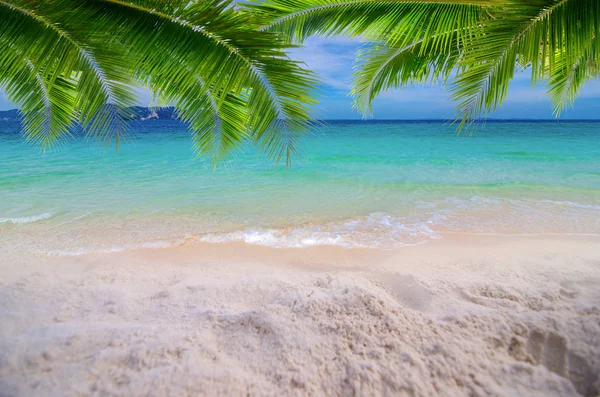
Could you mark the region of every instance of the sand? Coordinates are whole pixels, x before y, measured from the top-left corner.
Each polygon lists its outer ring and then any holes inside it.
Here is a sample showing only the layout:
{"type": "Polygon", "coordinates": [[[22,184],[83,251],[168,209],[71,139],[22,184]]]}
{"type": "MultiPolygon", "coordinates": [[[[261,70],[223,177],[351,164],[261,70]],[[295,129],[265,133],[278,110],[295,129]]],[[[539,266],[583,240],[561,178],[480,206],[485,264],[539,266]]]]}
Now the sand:
{"type": "Polygon", "coordinates": [[[600,390],[600,239],[596,237],[480,237],[453,235],[428,244],[385,251],[319,247],[304,249],[275,249],[237,244],[204,244],[191,242],[178,248],[137,250],[110,254],[55,257],[40,255],[6,255],[0,262],[0,396],[168,396],[218,395],[283,396],[287,395],[394,396],[597,396],[600,390]]]}

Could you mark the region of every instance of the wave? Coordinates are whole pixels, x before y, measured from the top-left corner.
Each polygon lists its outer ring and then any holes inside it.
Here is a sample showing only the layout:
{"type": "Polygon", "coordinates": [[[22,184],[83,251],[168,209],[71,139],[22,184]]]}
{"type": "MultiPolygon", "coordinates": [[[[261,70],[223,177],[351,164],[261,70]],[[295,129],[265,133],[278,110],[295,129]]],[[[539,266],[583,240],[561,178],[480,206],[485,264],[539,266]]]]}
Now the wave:
{"type": "MultiPolygon", "coordinates": [[[[517,206],[530,205],[542,205],[549,204],[553,206],[558,206],[576,209],[589,209],[598,210],[600,209],[600,205],[587,203],[581,203],[565,200],[536,199],[524,198],[518,198],[518,199],[502,197],[489,197],[476,195],[468,198],[461,198],[449,197],[443,200],[444,202],[452,204],[459,208],[471,207],[474,205],[495,205],[503,203],[509,203],[517,206]]],[[[429,202],[425,202],[421,204],[435,205],[429,202]]]]}
{"type": "Polygon", "coordinates": [[[27,224],[36,222],[49,219],[55,215],[55,213],[46,212],[41,214],[27,217],[5,218],[0,218],[0,224],[6,223],[11,224],[27,224]]]}
{"type": "Polygon", "coordinates": [[[332,222],[324,224],[309,224],[294,228],[280,229],[254,229],[224,233],[210,233],[199,237],[197,241],[211,243],[236,242],[280,248],[302,248],[319,245],[330,245],[351,248],[389,248],[421,244],[427,241],[440,238],[440,235],[430,228],[432,221],[407,223],[405,219],[382,213],[373,213],[366,217],[352,219],[342,222],[332,222]]]}
{"type": "Polygon", "coordinates": [[[139,249],[155,249],[179,247],[193,241],[204,243],[216,243],[241,242],[252,245],[258,245],[276,248],[303,248],[322,245],[337,246],[348,248],[374,248],[387,249],[403,246],[418,245],[441,237],[432,230],[426,222],[405,224],[402,219],[381,213],[375,213],[365,217],[357,218],[339,222],[333,222],[321,224],[307,224],[296,227],[277,229],[273,228],[265,229],[256,228],[229,232],[215,233],[206,233],[194,236],[188,234],[183,238],[163,241],[141,242],[131,243],[106,247],[88,247],[73,249],[53,250],[44,253],[51,256],[76,256],[92,254],[107,254],[139,249]]]}
{"type": "Polygon", "coordinates": [[[540,200],[522,199],[517,200],[508,200],[512,203],[515,203],[519,201],[528,202],[532,202],[538,204],[549,204],[558,206],[571,208],[578,209],[583,209],[600,210],[600,205],[578,203],[570,201],[562,200],[540,200]]]}
{"type": "Polygon", "coordinates": [[[116,253],[139,249],[149,249],[172,248],[184,245],[196,239],[194,236],[187,236],[182,239],[167,241],[159,241],[139,243],[137,244],[133,243],[120,246],[114,246],[106,248],[81,248],[73,250],[55,250],[46,252],[47,255],[52,256],[78,256],[92,254],[105,254],[116,253]]]}
{"type": "Polygon", "coordinates": [[[386,249],[420,244],[440,238],[446,233],[465,233],[493,235],[597,235],[600,227],[600,219],[589,215],[596,213],[600,206],[566,201],[515,199],[474,196],[466,199],[450,198],[437,202],[425,202],[417,205],[418,210],[408,212],[403,215],[395,215],[379,212],[364,216],[337,222],[308,224],[281,229],[273,228],[262,229],[256,228],[224,233],[210,233],[198,237],[198,241],[212,243],[236,242],[280,248],[300,248],[318,245],[331,245],[352,248],[381,248],[386,249]]]}
{"type": "Polygon", "coordinates": [[[203,222],[187,224],[185,232],[178,224],[161,224],[161,233],[167,233],[167,240],[147,242],[141,235],[147,233],[132,233],[132,237],[143,241],[127,241],[127,230],[153,230],[153,221],[137,225],[134,220],[116,235],[97,235],[96,242],[102,242],[100,246],[51,251],[49,255],[72,256],[91,254],[102,254],[149,248],[170,248],[183,245],[192,240],[203,243],[221,243],[236,242],[278,248],[301,248],[324,245],[351,248],[370,248],[385,249],[422,244],[437,239],[448,233],[461,233],[487,235],[595,235],[600,233],[600,219],[595,215],[600,207],[595,203],[580,203],[564,200],[524,199],[473,196],[464,198],[449,198],[414,203],[414,208],[397,213],[376,212],[367,215],[335,220],[317,220],[307,223],[296,223],[287,219],[285,227],[270,225],[237,226],[230,230],[212,231],[203,222]]]}

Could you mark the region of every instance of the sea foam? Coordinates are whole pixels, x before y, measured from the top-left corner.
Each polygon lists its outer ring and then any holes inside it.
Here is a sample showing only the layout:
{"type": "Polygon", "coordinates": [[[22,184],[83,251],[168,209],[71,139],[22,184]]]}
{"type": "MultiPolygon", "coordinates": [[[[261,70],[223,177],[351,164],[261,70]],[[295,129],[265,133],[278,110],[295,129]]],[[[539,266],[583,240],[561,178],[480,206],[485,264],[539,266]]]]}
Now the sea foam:
{"type": "Polygon", "coordinates": [[[139,249],[152,249],[171,248],[181,246],[195,239],[193,236],[185,236],[185,238],[168,241],[157,241],[138,243],[132,243],[119,246],[115,246],[99,248],[87,247],[69,250],[53,250],[45,253],[50,256],[77,256],[93,254],[105,254],[116,253],[139,249]]]}
{"type": "Polygon", "coordinates": [[[46,212],[41,214],[32,216],[25,217],[5,218],[0,218],[0,224],[27,224],[36,222],[49,219],[55,215],[56,213],[46,212]]]}
{"type": "Polygon", "coordinates": [[[308,224],[293,228],[275,229],[261,229],[257,228],[227,233],[210,233],[199,237],[198,241],[212,243],[236,242],[280,248],[301,248],[319,245],[330,245],[351,248],[391,248],[402,246],[419,244],[441,237],[431,229],[429,222],[408,222],[402,218],[382,213],[374,213],[364,217],[356,218],[340,222],[332,222],[321,224],[308,224]]]}

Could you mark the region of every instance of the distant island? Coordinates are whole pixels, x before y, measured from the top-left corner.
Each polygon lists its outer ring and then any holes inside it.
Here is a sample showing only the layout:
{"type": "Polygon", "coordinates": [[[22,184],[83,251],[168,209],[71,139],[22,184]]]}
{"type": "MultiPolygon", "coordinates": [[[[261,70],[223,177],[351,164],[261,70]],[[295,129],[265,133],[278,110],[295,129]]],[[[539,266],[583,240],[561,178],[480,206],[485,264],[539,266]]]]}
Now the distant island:
{"type": "MultiPolygon", "coordinates": [[[[134,121],[159,120],[178,120],[178,116],[175,108],[171,106],[161,107],[148,107],[137,106],[128,108],[124,118],[134,121]]],[[[446,123],[450,124],[454,121],[450,119],[354,119],[331,119],[327,120],[319,120],[329,123],[393,123],[399,122],[404,123],[425,123],[429,122],[438,123],[446,123]]],[[[515,122],[534,123],[545,122],[600,122],[600,119],[521,119],[517,118],[507,119],[489,118],[475,121],[477,124],[493,123],[508,123],[515,122]]],[[[18,109],[11,109],[13,110],[0,111],[0,121],[19,121],[21,117],[18,109]]]]}
{"type": "MultiPolygon", "coordinates": [[[[178,118],[174,107],[146,107],[136,106],[128,108],[125,117],[130,120],[135,120],[142,121],[154,119],[163,120],[174,120],[178,118]]],[[[21,118],[19,110],[15,109],[5,111],[0,111],[0,121],[17,121],[21,118]]]]}

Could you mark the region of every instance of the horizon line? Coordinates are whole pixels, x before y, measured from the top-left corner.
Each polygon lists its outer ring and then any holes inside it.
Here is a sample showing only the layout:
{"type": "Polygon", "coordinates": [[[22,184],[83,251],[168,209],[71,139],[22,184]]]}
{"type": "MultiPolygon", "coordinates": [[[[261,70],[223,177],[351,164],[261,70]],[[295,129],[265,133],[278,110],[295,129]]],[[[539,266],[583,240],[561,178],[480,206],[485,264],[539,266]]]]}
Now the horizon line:
{"type": "MultiPolygon", "coordinates": [[[[600,119],[558,119],[536,118],[488,118],[486,119],[473,120],[474,123],[497,122],[512,122],[516,121],[537,122],[600,122],[600,119]]],[[[392,122],[396,121],[409,122],[421,122],[425,121],[432,122],[444,122],[453,123],[458,122],[454,119],[427,119],[423,118],[421,119],[366,119],[368,120],[360,119],[315,119],[316,121],[331,122],[379,122],[392,122]]]]}
{"type": "MultiPolygon", "coordinates": [[[[452,124],[457,122],[457,119],[437,118],[427,119],[429,118],[407,119],[401,118],[397,119],[385,118],[379,119],[375,118],[363,119],[359,118],[351,119],[353,118],[347,119],[342,118],[338,119],[320,119],[316,118],[311,121],[318,122],[362,122],[366,123],[373,122],[431,122],[448,123],[452,124]]],[[[472,120],[472,122],[477,124],[489,122],[554,122],[558,123],[563,122],[600,122],[600,118],[596,119],[568,118],[563,119],[557,118],[490,118],[472,120]]],[[[133,107],[150,109],[153,108],[160,108],[164,109],[168,108],[172,108],[172,106],[159,107],[137,106],[131,106],[133,107]]],[[[20,112],[19,108],[12,108],[14,109],[0,110],[0,113],[15,111],[20,112]]],[[[176,119],[169,119],[173,121],[181,121],[176,119]]],[[[158,119],[161,121],[165,121],[168,119],[158,119]]],[[[157,119],[152,119],[147,121],[155,120],[157,119]]]]}

